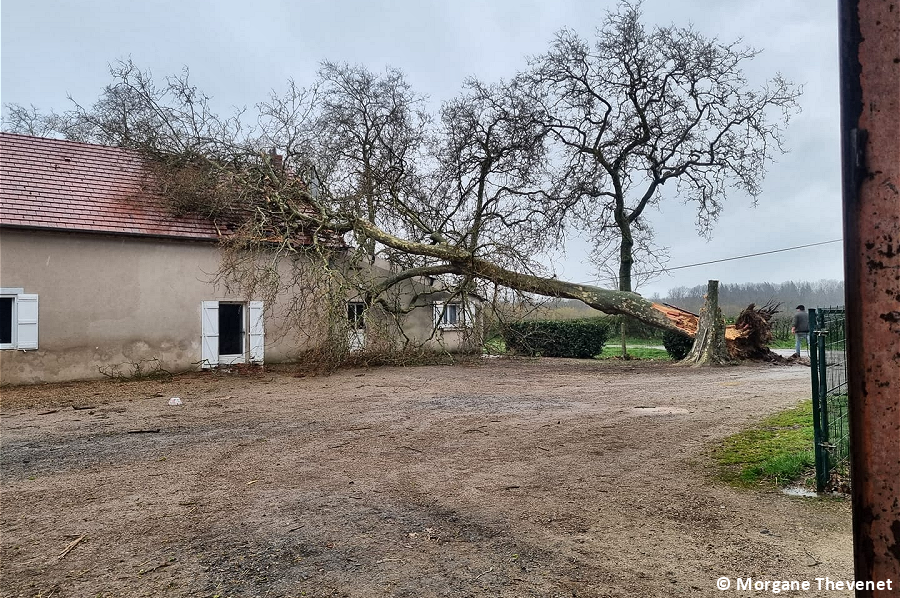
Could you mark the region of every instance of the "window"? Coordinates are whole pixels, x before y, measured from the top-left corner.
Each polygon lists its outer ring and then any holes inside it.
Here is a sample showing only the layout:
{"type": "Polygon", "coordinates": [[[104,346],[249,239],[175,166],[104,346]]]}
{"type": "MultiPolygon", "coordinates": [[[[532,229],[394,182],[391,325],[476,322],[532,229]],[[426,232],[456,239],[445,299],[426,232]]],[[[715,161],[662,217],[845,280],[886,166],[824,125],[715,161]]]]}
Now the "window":
{"type": "Polygon", "coordinates": [[[363,330],[365,327],[364,316],[365,308],[365,304],[361,302],[349,302],[347,311],[349,326],[351,330],[363,330]]]}
{"type": "Polygon", "coordinates": [[[347,303],[347,315],[349,327],[348,336],[348,347],[351,352],[359,351],[365,348],[365,304],[357,301],[347,303]]]}
{"type": "Polygon", "coordinates": [[[437,302],[434,307],[435,323],[436,327],[446,329],[460,328],[466,325],[471,318],[464,307],[462,303],[456,302],[449,303],[437,302]]]}
{"type": "Polygon", "coordinates": [[[204,301],[201,305],[201,364],[203,368],[208,368],[236,363],[263,363],[264,355],[264,312],[263,301],[234,302],[204,301]]]}
{"type": "Polygon", "coordinates": [[[0,349],[34,350],[38,348],[38,296],[33,294],[26,294],[22,288],[1,288],[0,293],[0,349]]]}

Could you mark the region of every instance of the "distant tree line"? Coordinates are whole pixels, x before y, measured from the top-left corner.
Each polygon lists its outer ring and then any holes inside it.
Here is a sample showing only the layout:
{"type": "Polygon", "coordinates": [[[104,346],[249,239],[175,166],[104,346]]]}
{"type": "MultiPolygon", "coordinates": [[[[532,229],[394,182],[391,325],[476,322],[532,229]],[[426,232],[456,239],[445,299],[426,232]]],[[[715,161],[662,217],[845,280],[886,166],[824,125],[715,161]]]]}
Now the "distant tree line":
{"type": "MultiPolygon", "coordinates": [[[[722,311],[726,318],[736,317],[750,302],[760,305],[770,301],[781,304],[781,315],[792,314],[796,306],[801,304],[807,307],[822,307],[844,305],[844,282],[836,280],[820,280],[815,282],[793,281],[778,283],[763,282],[759,283],[720,284],[719,300],[722,311]]],[[[706,284],[692,287],[681,286],[671,289],[663,301],[696,313],[703,304],[706,284]]]]}

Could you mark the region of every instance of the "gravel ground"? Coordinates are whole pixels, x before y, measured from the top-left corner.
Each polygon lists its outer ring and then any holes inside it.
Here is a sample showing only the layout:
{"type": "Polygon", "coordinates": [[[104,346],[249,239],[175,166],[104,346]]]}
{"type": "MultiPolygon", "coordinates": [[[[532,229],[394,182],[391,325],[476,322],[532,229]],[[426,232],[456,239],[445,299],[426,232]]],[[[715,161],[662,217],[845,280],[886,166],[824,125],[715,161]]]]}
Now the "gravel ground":
{"type": "Polygon", "coordinates": [[[777,492],[736,490],[714,481],[708,453],[716,441],[765,415],[793,405],[808,395],[808,368],[761,365],[695,369],[664,363],[603,361],[492,359],[474,365],[349,370],[327,377],[299,378],[286,371],[254,375],[190,374],[165,381],[105,382],[6,388],[2,392],[2,596],[536,596],[709,596],[748,595],[715,590],[718,576],[784,580],[852,576],[850,505],[841,500],[793,498],[777,492]],[[183,407],[167,406],[171,396],[182,397],[183,407]]]}

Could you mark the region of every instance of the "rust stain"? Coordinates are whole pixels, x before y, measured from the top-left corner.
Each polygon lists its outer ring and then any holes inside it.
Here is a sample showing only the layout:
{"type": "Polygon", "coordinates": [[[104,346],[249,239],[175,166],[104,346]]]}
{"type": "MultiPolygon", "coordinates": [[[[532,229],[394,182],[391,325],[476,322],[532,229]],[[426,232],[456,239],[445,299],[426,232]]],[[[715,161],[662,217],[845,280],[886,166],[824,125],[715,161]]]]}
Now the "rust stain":
{"type": "MultiPolygon", "coordinates": [[[[851,433],[855,574],[857,580],[900,580],[900,350],[900,213],[897,189],[900,185],[900,62],[896,59],[900,41],[900,7],[897,3],[874,0],[841,0],[841,82],[844,200],[848,375],[851,433]]],[[[886,597],[894,592],[876,590],[857,592],[857,597],[886,597]]]]}

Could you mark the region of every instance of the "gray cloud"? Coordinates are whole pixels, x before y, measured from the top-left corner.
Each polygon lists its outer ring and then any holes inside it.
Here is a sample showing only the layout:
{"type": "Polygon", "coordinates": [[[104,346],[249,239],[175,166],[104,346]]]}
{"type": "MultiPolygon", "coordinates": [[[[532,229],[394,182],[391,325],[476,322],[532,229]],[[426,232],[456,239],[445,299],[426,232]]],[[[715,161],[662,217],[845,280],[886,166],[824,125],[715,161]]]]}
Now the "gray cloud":
{"type": "MultiPolygon", "coordinates": [[[[162,76],[188,65],[197,84],[214,98],[221,109],[253,104],[290,77],[302,84],[311,81],[320,59],[363,63],[376,70],[390,64],[403,69],[416,89],[436,105],[454,95],[465,77],[472,75],[488,80],[507,77],[523,66],[526,56],[543,52],[554,31],[565,25],[589,36],[612,4],[573,1],[491,2],[296,2],[260,1],[253,4],[228,0],[214,3],[159,0],[138,3],[5,0],[2,5],[2,100],[64,110],[68,92],[81,102],[92,102],[107,81],[106,64],[129,55],[140,66],[162,76]]],[[[648,21],[694,25],[703,32],[726,41],[741,37],[745,43],[764,50],[747,73],[756,85],[777,71],[805,86],[803,110],[786,133],[791,152],[770,166],[758,207],[750,208],[750,198],[732,193],[710,242],[697,237],[692,209],[673,200],[651,215],[660,243],[671,248],[672,266],[841,237],[838,111],[836,6],[814,0],[740,2],[736,1],[647,0],[643,6],[648,21]]],[[[647,287],[643,292],[663,292],[670,286],[702,284],[709,276],[726,282],[775,281],[842,277],[841,246],[837,244],[699,268],[679,270],[647,287]]],[[[575,280],[595,279],[584,242],[575,239],[555,267],[561,276],[575,280]]]]}

